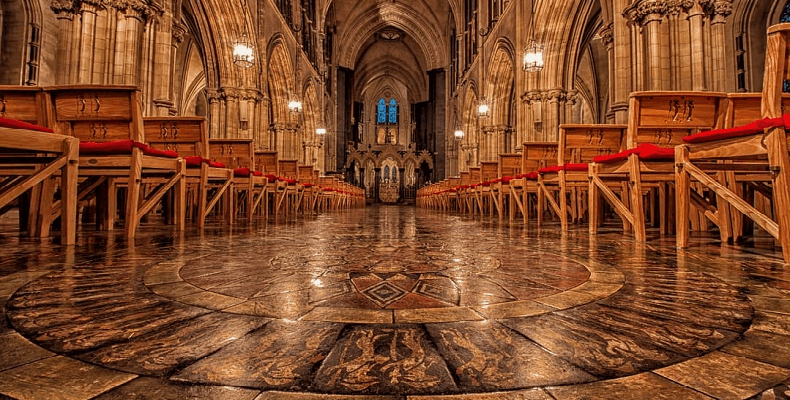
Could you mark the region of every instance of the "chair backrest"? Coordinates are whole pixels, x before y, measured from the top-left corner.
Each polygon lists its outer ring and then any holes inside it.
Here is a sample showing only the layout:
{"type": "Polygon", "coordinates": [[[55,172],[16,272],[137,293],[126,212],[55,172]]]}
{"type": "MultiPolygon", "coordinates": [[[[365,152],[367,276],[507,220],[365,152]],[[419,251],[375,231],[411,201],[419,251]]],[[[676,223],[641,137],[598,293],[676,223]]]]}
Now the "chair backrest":
{"type": "Polygon", "coordinates": [[[470,175],[470,184],[477,184],[482,183],[481,172],[481,168],[479,167],[471,167],[469,171],[470,175]]]}
{"type": "Polygon", "coordinates": [[[46,106],[50,127],[58,133],[76,137],[82,141],[104,142],[105,141],[130,139],[137,142],[146,143],[144,131],[139,88],[132,86],[116,86],[77,85],[43,88],[48,97],[46,106]]]}
{"type": "Polygon", "coordinates": [[[46,113],[44,93],[41,87],[21,86],[10,86],[0,85],[0,117],[18,120],[46,127],[49,122],[46,113]]]}
{"type": "Polygon", "coordinates": [[[671,147],[682,144],[682,137],[702,131],[722,127],[724,123],[726,94],[713,92],[700,92],[652,91],[650,92],[635,92],[631,94],[629,102],[629,112],[628,131],[626,145],[627,149],[634,148],[643,143],[650,143],[663,147],[671,147]]]}
{"type": "Polygon", "coordinates": [[[207,120],[202,117],[144,117],[144,128],[147,144],[155,149],[176,151],[182,157],[199,156],[210,160],[207,120]]]}
{"type": "Polygon", "coordinates": [[[307,166],[299,165],[298,168],[298,180],[303,183],[312,183],[313,177],[313,167],[311,166],[307,166]]]}
{"type": "Polygon", "coordinates": [[[563,165],[567,163],[587,163],[592,162],[593,158],[602,155],[613,154],[624,150],[627,125],[616,125],[600,124],[596,125],[564,124],[559,126],[558,155],[557,165],[563,165]]]}
{"type": "Polygon", "coordinates": [[[470,185],[471,183],[470,176],[470,172],[468,171],[464,171],[466,172],[460,172],[460,185],[470,185]]]}
{"type": "Polygon", "coordinates": [[[555,165],[558,158],[558,142],[526,142],[523,144],[522,157],[522,173],[528,173],[535,172],[539,169],[546,166],[555,165]]]}
{"type": "Polygon", "coordinates": [[[488,182],[498,178],[499,161],[483,161],[480,166],[481,176],[481,182],[488,182]]]}
{"type": "Polygon", "coordinates": [[[279,168],[279,176],[288,179],[298,179],[298,160],[287,160],[281,159],[278,160],[279,168]]]}
{"type": "Polygon", "coordinates": [[[785,82],[790,80],[790,40],[790,23],[783,23],[772,26],[768,29],[768,35],[766,49],[765,73],[764,77],[762,97],[762,117],[767,118],[780,118],[784,112],[783,107],[783,92],[785,82]]]}
{"type": "Polygon", "coordinates": [[[258,170],[266,174],[271,174],[279,176],[278,154],[276,151],[264,150],[255,151],[255,164],[258,170]]]}
{"type": "Polygon", "coordinates": [[[229,168],[248,168],[252,171],[255,171],[254,154],[254,147],[252,139],[212,139],[209,139],[209,148],[210,160],[223,163],[229,168]]]}
{"type": "Polygon", "coordinates": [[[498,173],[498,177],[503,177],[507,176],[514,177],[522,173],[521,168],[521,163],[522,155],[514,153],[503,153],[499,154],[498,173]]]}

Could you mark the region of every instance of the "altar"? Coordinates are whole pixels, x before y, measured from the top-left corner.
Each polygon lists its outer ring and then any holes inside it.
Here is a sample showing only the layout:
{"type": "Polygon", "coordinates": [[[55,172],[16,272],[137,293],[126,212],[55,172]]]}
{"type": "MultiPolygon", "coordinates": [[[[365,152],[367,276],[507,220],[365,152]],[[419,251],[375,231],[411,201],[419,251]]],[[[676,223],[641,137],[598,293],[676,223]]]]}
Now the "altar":
{"type": "Polygon", "coordinates": [[[381,183],[379,190],[379,199],[382,203],[389,204],[393,204],[397,203],[400,197],[399,192],[399,186],[397,182],[394,183],[389,181],[386,181],[381,183]]]}

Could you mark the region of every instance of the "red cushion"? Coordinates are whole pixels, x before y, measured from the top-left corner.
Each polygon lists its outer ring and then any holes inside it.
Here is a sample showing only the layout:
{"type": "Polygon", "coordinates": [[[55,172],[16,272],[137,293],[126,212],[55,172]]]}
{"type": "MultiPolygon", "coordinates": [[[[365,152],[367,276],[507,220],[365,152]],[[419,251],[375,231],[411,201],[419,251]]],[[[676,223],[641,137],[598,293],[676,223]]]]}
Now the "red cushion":
{"type": "Polygon", "coordinates": [[[241,177],[249,177],[251,173],[250,169],[246,167],[240,167],[242,168],[238,168],[234,169],[234,176],[241,177]]]}
{"type": "Polygon", "coordinates": [[[703,132],[693,135],[684,137],[683,141],[687,143],[699,143],[711,141],[751,135],[761,133],[767,128],[783,126],[789,125],[784,120],[790,122],[790,118],[786,114],[781,118],[771,119],[765,118],[742,126],[724,129],[719,129],[703,132]]]}
{"type": "Polygon", "coordinates": [[[25,129],[43,132],[51,133],[55,132],[52,129],[32,124],[22,121],[20,121],[0,116],[0,127],[18,129],[25,129]]]}
{"type": "Polygon", "coordinates": [[[637,154],[640,160],[650,160],[654,161],[663,160],[674,160],[674,148],[662,148],[650,143],[643,143],[635,148],[614,154],[595,157],[594,162],[601,164],[611,163],[624,161],[632,154],[637,154]]]}
{"type": "Polygon", "coordinates": [[[253,176],[259,177],[263,177],[264,176],[263,172],[258,171],[254,171],[253,174],[253,176]]]}
{"type": "Polygon", "coordinates": [[[178,153],[172,150],[160,150],[146,146],[142,148],[145,155],[151,156],[171,158],[177,158],[179,157],[178,153]]]}
{"type": "Polygon", "coordinates": [[[643,143],[637,147],[635,152],[638,156],[640,160],[651,160],[655,161],[660,160],[674,160],[674,148],[662,148],[649,143],[643,143]]]}
{"type": "Polygon", "coordinates": [[[565,167],[564,165],[566,171],[570,171],[587,172],[588,170],[588,164],[584,163],[580,164],[565,164],[565,167]]]}
{"type": "Polygon", "coordinates": [[[304,183],[303,186],[305,188],[312,188],[314,185],[311,183],[304,183]]]}
{"type": "Polygon", "coordinates": [[[276,175],[272,174],[266,174],[265,176],[268,180],[269,182],[273,182],[278,180],[278,177],[276,175]]]}
{"type": "Polygon", "coordinates": [[[558,172],[564,170],[565,170],[565,166],[563,166],[555,165],[555,166],[540,168],[537,173],[547,173],[558,172]]]}
{"type": "Polygon", "coordinates": [[[505,176],[501,178],[501,182],[507,184],[509,184],[511,180],[515,179],[514,178],[509,176],[505,176]]]}
{"type": "Polygon", "coordinates": [[[287,178],[283,178],[281,177],[277,179],[279,180],[286,183],[286,184],[293,185],[291,184],[296,184],[297,180],[295,179],[287,178]]]}
{"type": "Polygon", "coordinates": [[[626,150],[618,153],[594,157],[593,161],[596,163],[602,164],[618,162],[622,161],[627,160],[628,156],[633,152],[633,148],[632,150],[626,150]]]}
{"type": "Polygon", "coordinates": [[[529,173],[524,175],[524,178],[528,180],[537,180],[539,175],[538,172],[531,172],[529,173]]]}
{"type": "Polygon", "coordinates": [[[199,156],[190,156],[185,158],[186,163],[187,167],[200,167],[202,163],[206,160],[199,156]]]}
{"type": "Polygon", "coordinates": [[[219,168],[226,168],[226,166],[224,163],[215,161],[208,161],[208,163],[210,167],[219,168]]]}
{"type": "Polygon", "coordinates": [[[132,148],[137,147],[143,149],[149,147],[144,144],[130,140],[114,140],[116,141],[98,142],[80,142],[80,155],[128,155],[132,153],[132,148]]]}

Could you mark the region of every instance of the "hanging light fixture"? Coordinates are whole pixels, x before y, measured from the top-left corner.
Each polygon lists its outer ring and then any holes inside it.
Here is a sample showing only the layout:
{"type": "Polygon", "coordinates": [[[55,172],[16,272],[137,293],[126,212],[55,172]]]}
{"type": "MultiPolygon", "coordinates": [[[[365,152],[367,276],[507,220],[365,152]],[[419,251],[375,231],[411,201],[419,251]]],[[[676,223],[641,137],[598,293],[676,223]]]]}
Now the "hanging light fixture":
{"type": "Polygon", "coordinates": [[[529,28],[531,32],[530,37],[530,41],[524,50],[522,70],[526,72],[540,72],[544,66],[543,54],[544,48],[534,37],[534,0],[530,0],[531,2],[530,26],[529,28]]]}
{"type": "Polygon", "coordinates": [[[464,135],[464,132],[460,124],[456,124],[454,135],[455,139],[459,139],[457,140],[463,139],[464,135]]]}
{"type": "Polygon", "coordinates": [[[243,32],[240,38],[233,42],[233,51],[232,55],[234,64],[243,68],[249,68],[253,66],[255,59],[253,42],[247,37],[246,26],[246,20],[247,16],[246,7],[246,0],[242,0],[243,22],[243,32]]]}
{"type": "Polygon", "coordinates": [[[296,52],[294,60],[294,92],[291,93],[288,102],[288,108],[290,113],[295,114],[301,114],[303,110],[303,105],[298,93],[299,89],[300,76],[299,61],[300,55],[302,51],[301,36],[302,25],[301,22],[293,27],[291,28],[296,34],[296,52]]]}
{"type": "Polygon", "coordinates": [[[488,28],[482,28],[479,33],[481,37],[481,44],[480,48],[481,54],[481,67],[480,65],[481,82],[482,86],[481,91],[481,95],[480,99],[478,103],[478,118],[486,118],[490,116],[491,108],[485,95],[486,88],[485,81],[486,74],[485,53],[485,44],[483,38],[485,38],[488,34],[490,32],[488,28]]]}

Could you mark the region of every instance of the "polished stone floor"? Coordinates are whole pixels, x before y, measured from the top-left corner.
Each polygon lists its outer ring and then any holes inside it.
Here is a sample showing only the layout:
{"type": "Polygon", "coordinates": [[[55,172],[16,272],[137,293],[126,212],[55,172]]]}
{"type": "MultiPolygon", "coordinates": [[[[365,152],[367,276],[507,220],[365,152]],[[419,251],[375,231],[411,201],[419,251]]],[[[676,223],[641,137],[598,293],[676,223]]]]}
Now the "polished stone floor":
{"type": "Polygon", "coordinates": [[[592,399],[790,399],[790,269],[784,268],[779,254],[766,246],[732,246],[699,236],[690,250],[677,252],[672,237],[652,236],[647,245],[638,245],[624,234],[609,230],[591,240],[582,226],[561,237],[554,226],[539,230],[512,223],[449,215],[407,207],[381,207],[228,228],[217,224],[201,233],[192,229],[178,235],[153,224],[143,226],[141,237],[128,244],[119,233],[81,232],[78,246],[70,250],[59,246],[56,239],[41,241],[18,237],[9,218],[0,221],[0,399],[175,399],[592,399]]]}

